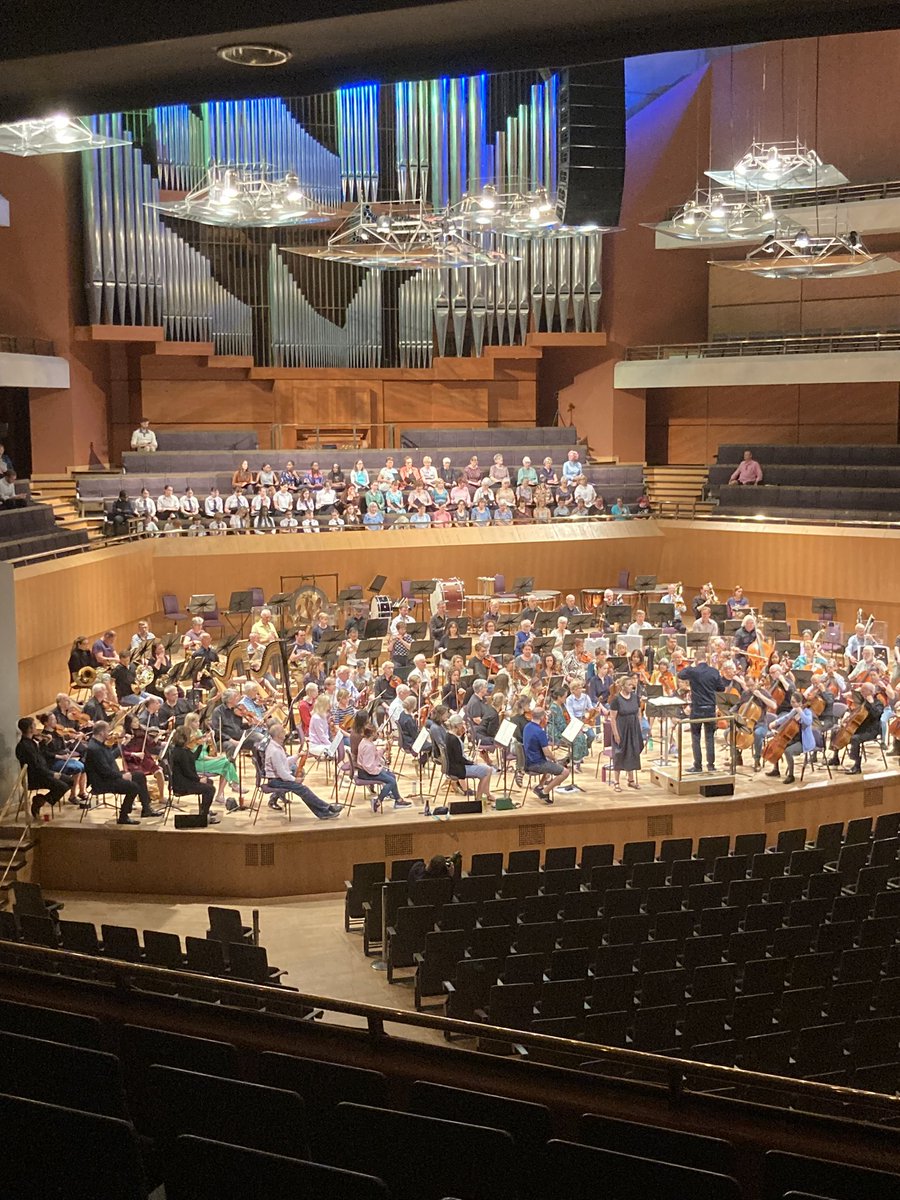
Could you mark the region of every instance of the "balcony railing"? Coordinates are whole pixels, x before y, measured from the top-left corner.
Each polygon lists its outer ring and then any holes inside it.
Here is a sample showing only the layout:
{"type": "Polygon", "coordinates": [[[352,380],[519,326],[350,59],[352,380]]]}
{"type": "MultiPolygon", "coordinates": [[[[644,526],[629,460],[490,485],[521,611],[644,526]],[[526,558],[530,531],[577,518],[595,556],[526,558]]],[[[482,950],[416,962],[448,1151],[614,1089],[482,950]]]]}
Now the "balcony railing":
{"type": "Polygon", "coordinates": [[[645,361],[679,359],[749,357],[831,353],[889,351],[900,350],[900,329],[871,332],[838,333],[827,335],[791,335],[780,337],[745,338],[702,342],[631,346],[626,349],[626,361],[645,361]]]}

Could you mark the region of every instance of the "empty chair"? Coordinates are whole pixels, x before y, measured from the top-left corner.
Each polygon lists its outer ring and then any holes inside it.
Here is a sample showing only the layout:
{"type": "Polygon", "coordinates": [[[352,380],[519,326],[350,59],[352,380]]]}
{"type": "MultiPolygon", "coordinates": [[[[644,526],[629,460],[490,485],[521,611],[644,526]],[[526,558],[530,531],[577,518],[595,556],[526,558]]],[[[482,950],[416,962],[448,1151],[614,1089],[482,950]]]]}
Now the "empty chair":
{"type": "MultiPolygon", "coordinates": [[[[399,967],[411,967],[415,965],[415,955],[423,950],[426,933],[433,929],[436,913],[431,905],[415,906],[410,905],[398,909],[393,924],[386,929],[385,957],[387,965],[387,981],[392,984],[395,970],[399,967]]],[[[441,880],[425,882],[442,882],[441,880]]]]}
{"type": "Polygon", "coordinates": [[[732,1002],[728,999],[692,1000],[685,1005],[681,1033],[681,1047],[691,1048],[714,1039],[723,1039],[726,1035],[726,1021],[732,1002]]]}
{"type": "Polygon", "coordinates": [[[483,903],[494,899],[499,889],[500,883],[500,873],[496,874],[473,874],[457,880],[455,888],[455,899],[461,903],[483,903]]]}
{"type": "Polygon", "coordinates": [[[557,926],[558,932],[558,941],[561,949],[586,948],[593,953],[602,941],[604,926],[603,918],[591,916],[575,920],[564,920],[557,926]]]}
{"type": "Polygon", "coordinates": [[[680,945],[684,944],[689,940],[693,940],[692,936],[697,918],[697,914],[690,910],[678,909],[671,911],[662,911],[657,914],[654,927],[654,937],[660,941],[674,941],[680,945]]]}
{"type": "Polygon", "coordinates": [[[0,1001],[0,1030],[7,1032],[83,1048],[100,1050],[104,1048],[103,1030],[100,1021],[95,1017],[32,1005],[18,1003],[5,999],[0,1001]]]}
{"type": "Polygon", "coordinates": [[[455,930],[463,930],[470,932],[476,927],[479,907],[476,903],[454,903],[444,906],[435,927],[440,931],[455,930]]]}
{"type": "Polygon", "coordinates": [[[784,1031],[747,1037],[742,1044],[741,1057],[741,1069],[767,1074],[787,1075],[794,1035],[789,1029],[784,1031]]]}
{"type": "Polygon", "coordinates": [[[470,876],[500,876],[503,871],[503,853],[474,853],[472,857],[469,872],[470,876]]]}
{"type": "Polygon", "coordinates": [[[656,845],[654,841],[643,841],[639,842],[624,843],[621,861],[623,865],[630,866],[642,862],[652,862],[656,855],[656,845]]]}
{"type": "Polygon", "coordinates": [[[690,976],[689,972],[680,968],[670,970],[650,971],[640,975],[640,991],[642,1007],[658,1007],[670,1005],[681,1005],[690,976]]]}
{"type": "Polygon", "coordinates": [[[473,959],[504,959],[509,954],[512,947],[514,932],[512,928],[507,925],[502,926],[476,927],[469,936],[469,950],[473,959]]]}
{"type": "Polygon", "coordinates": [[[363,903],[372,901],[375,890],[381,886],[385,880],[385,862],[375,862],[353,864],[351,879],[345,881],[344,927],[348,931],[354,922],[361,921],[364,917],[363,903]]]}
{"type": "Polygon", "coordinates": [[[670,881],[673,887],[686,887],[690,885],[704,882],[706,870],[706,863],[699,859],[690,859],[686,860],[678,859],[672,863],[670,881]]]}
{"type": "Polygon", "coordinates": [[[799,874],[789,874],[784,876],[777,876],[770,880],[766,893],[767,900],[772,903],[789,903],[802,898],[805,884],[805,879],[799,874]]]}
{"type": "Polygon", "coordinates": [[[872,984],[867,979],[851,983],[839,983],[832,986],[825,1006],[828,1021],[832,1023],[854,1022],[871,1016],[872,984]]]}
{"type": "Polygon", "coordinates": [[[309,1158],[309,1150],[304,1101],[295,1092],[168,1067],[153,1066],[149,1069],[147,1086],[151,1118],[150,1130],[155,1141],[168,1153],[168,1144],[181,1134],[220,1138],[231,1144],[299,1158],[309,1158]]]}
{"type": "Polygon", "coordinates": [[[505,925],[509,926],[515,924],[521,902],[514,898],[486,900],[480,907],[479,914],[479,922],[480,926],[505,925]]]}
{"type": "Polygon", "coordinates": [[[596,977],[605,977],[630,973],[633,967],[636,950],[632,944],[622,944],[624,945],[598,946],[594,956],[593,969],[596,977]]]}
{"type": "Polygon", "coordinates": [[[759,878],[738,878],[729,883],[726,899],[727,905],[742,908],[752,905],[761,904],[767,884],[766,880],[759,878]]]}
{"type": "Polygon", "coordinates": [[[134,1098],[135,1088],[140,1089],[146,1079],[148,1067],[155,1064],[170,1066],[202,1073],[227,1077],[237,1077],[237,1058],[235,1049],[231,1044],[133,1025],[124,1025],[120,1032],[121,1061],[128,1085],[130,1097],[134,1098]]]}
{"type": "Polygon", "coordinates": [[[846,832],[844,836],[844,845],[867,843],[872,839],[873,823],[872,817],[854,818],[848,822],[846,832]]]}
{"type": "Polygon", "coordinates": [[[751,861],[751,877],[759,879],[771,879],[776,876],[783,875],[788,861],[788,854],[775,852],[753,854],[751,861]]]}
{"type": "Polygon", "coordinates": [[[761,994],[739,995],[734,998],[729,1025],[735,1038],[741,1040],[747,1037],[772,1032],[777,999],[773,994],[761,994]]]}
{"type": "Polygon", "coordinates": [[[0,1094],[0,1123],[4,1137],[3,1169],[0,1193],[7,1197],[64,1197],[69,1200],[145,1200],[150,1190],[144,1173],[138,1140],[133,1128],[126,1121],[0,1094]],[[35,1133],[39,1130],[53,1131],[36,1150],[35,1133]]]}
{"type": "Polygon", "coordinates": [[[592,870],[598,866],[612,865],[614,857],[614,844],[592,844],[583,847],[579,864],[583,882],[589,882],[592,870]]]}
{"type": "Polygon", "coordinates": [[[862,922],[869,914],[872,903],[871,895],[851,893],[838,896],[834,899],[829,920],[836,924],[844,922],[862,922]]]}
{"type": "Polygon", "coordinates": [[[817,899],[801,898],[801,899],[790,902],[786,922],[788,926],[801,926],[805,925],[817,928],[824,923],[829,909],[829,901],[825,899],[817,899]]]}
{"type": "Polygon", "coordinates": [[[518,953],[507,956],[502,968],[502,982],[507,985],[517,983],[527,983],[539,987],[543,981],[545,957],[542,953],[518,953]]]}
{"type": "Polygon", "coordinates": [[[791,963],[789,979],[791,988],[820,987],[830,983],[834,970],[836,956],[828,951],[797,956],[791,963]]]}
{"type": "Polygon", "coordinates": [[[658,940],[641,944],[638,951],[638,972],[642,975],[647,972],[654,972],[667,970],[675,967],[678,953],[678,943],[674,940],[658,940]]]}
{"type": "Polygon", "coordinates": [[[874,981],[879,977],[884,956],[884,949],[878,945],[873,947],[850,949],[843,951],[840,957],[836,977],[837,983],[849,983],[861,980],[867,980],[874,981]]]}
{"type": "Polygon", "coordinates": [[[807,836],[807,829],[801,828],[782,830],[778,835],[775,850],[790,855],[795,851],[801,851],[805,849],[807,836]]]}
{"type": "Polygon", "coordinates": [[[676,1045],[676,1025],[678,1014],[678,1008],[672,1005],[657,1007],[642,1007],[636,1010],[633,1027],[632,1042],[633,1049],[656,1052],[663,1052],[674,1049],[676,1045]]]}
{"type": "MultiPolygon", "coordinates": [[[[558,894],[544,894],[526,897],[522,905],[521,914],[522,921],[528,923],[555,921],[558,915],[561,900],[558,894]]],[[[578,894],[588,896],[587,892],[578,894]]]]}
{"type": "Polygon", "coordinates": [[[450,877],[439,877],[435,878],[425,878],[409,883],[408,897],[411,906],[431,906],[435,907],[451,902],[454,890],[454,879],[450,877]]]}
{"type": "Polygon", "coordinates": [[[740,1190],[734,1179],[721,1175],[639,1157],[616,1153],[606,1149],[560,1141],[551,1141],[548,1145],[544,1196],[564,1196],[569,1200],[595,1200],[599,1196],[614,1196],[618,1200],[683,1200],[686,1196],[694,1200],[740,1200],[740,1190]]]}
{"type": "Polygon", "coordinates": [[[860,1067],[900,1062],[900,1017],[892,1015],[888,1016],[857,1020],[853,1029],[852,1050],[854,1063],[860,1067]]]}
{"type": "Polygon", "coordinates": [[[836,922],[829,921],[820,927],[817,934],[815,947],[818,952],[827,952],[832,953],[850,949],[854,943],[858,926],[855,920],[836,922]]]}
{"type": "Polygon", "coordinates": [[[604,895],[608,890],[625,888],[628,881],[629,868],[618,864],[603,864],[594,866],[591,870],[589,884],[591,890],[604,895]]]}
{"type": "Polygon", "coordinates": [[[788,875],[793,876],[798,876],[805,879],[822,871],[828,856],[826,850],[817,847],[811,848],[794,850],[790,855],[788,866],[788,875]]]}
{"type": "Polygon", "coordinates": [[[735,855],[746,855],[750,857],[763,853],[766,848],[766,833],[753,833],[751,834],[740,834],[735,837],[733,849],[735,855]]]}
{"type": "Polygon", "coordinates": [[[92,922],[65,920],[60,920],[58,924],[61,948],[71,952],[97,956],[101,953],[100,945],[95,926],[92,922]]]}
{"type": "Polygon", "coordinates": [[[728,855],[730,851],[730,837],[718,835],[712,836],[703,836],[698,839],[696,855],[697,859],[706,863],[711,868],[716,859],[728,855]]]}
{"type": "Polygon", "coordinates": [[[735,966],[729,962],[696,967],[693,972],[691,992],[693,1000],[706,1000],[729,999],[734,995],[735,979],[735,966]]]}
{"type": "Polygon", "coordinates": [[[228,968],[222,943],[204,938],[199,938],[187,936],[185,942],[187,966],[190,971],[216,976],[222,976],[227,973],[228,968]]]}
{"type": "Polygon", "coordinates": [[[65,905],[57,901],[45,898],[39,885],[33,883],[14,880],[12,886],[16,914],[21,918],[24,914],[39,917],[49,916],[54,919],[58,918],[59,913],[65,905]]]}
{"type": "Polygon", "coordinates": [[[900,812],[895,812],[891,813],[885,813],[878,816],[875,822],[873,832],[873,839],[876,843],[879,839],[894,838],[900,835],[900,812]]]}
{"type": "Polygon", "coordinates": [[[542,1019],[555,1018],[573,1018],[575,1022],[573,1029],[577,1033],[581,1028],[586,1013],[585,996],[588,987],[587,978],[571,978],[545,981],[541,988],[538,1005],[542,1019]]]}
{"type": "Polygon", "coordinates": [[[589,891],[576,891],[563,895],[561,914],[564,921],[592,918],[597,915],[599,908],[599,901],[597,896],[589,891]]]}
{"type": "Polygon", "coordinates": [[[732,1039],[723,1039],[716,1042],[695,1044],[691,1051],[689,1057],[695,1061],[725,1066],[735,1066],[737,1054],[737,1042],[732,1039]]]}
{"type": "Polygon", "coordinates": [[[552,980],[563,980],[582,979],[586,978],[588,970],[589,954],[587,949],[578,948],[564,950],[560,949],[552,952],[549,961],[548,977],[552,980]]]}
{"type": "Polygon", "coordinates": [[[700,936],[721,935],[729,935],[738,929],[743,910],[736,906],[705,909],[700,911],[699,932],[700,936]]]}
{"type": "Polygon", "coordinates": [[[509,852],[506,870],[510,873],[537,872],[540,866],[540,850],[517,850],[509,852]]]}
{"type": "Polygon", "coordinates": [[[137,928],[105,924],[100,927],[105,955],[109,957],[129,962],[138,962],[142,960],[143,955],[137,928]]]}
{"type": "Polygon", "coordinates": [[[540,954],[545,962],[549,959],[555,945],[557,936],[557,926],[555,922],[542,922],[531,924],[519,924],[514,931],[516,951],[520,954],[540,954]]]}
{"type": "Polygon", "coordinates": [[[619,916],[637,915],[641,911],[642,901],[642,893],[638,890],[627,888],[609,890],[604,894],[602,909],[604,916],[609,918],[619,916]]]}
{"type": "Polygon", "coordinates": [[[573,891],[579,887],[580,873],[576,866],[557,869],[545,869],[541,878],[541,890],[546,894],[560,895],[573,891]]]}
{"type": "Polygon", "coordinates": [[[50,916],[42,916],[25,913],[20,915],[17,910],[16,915],[23,939],[26,943],[55,949],[59,947],[59,937],[57,925],[50,916]]]}
{"type": "Polygon", "coordinates": [[[785,927],[775,930],[771,947],[773,958],[793,958],[799,955],[808,953],[812,946],[815,935],[815,929],[811,926],[796,925],[785,927]]]}
{"type": "Polygon", "coordinates": [[[537,869],[530,871],[523,871],[504,875],[501,879],[500,892],[501,898],[514,899],[522,902],[526,896],[535,895],[539,892],[541,884],[541,877],[537,869]]]}
{"type": "Polygon", "coordinates": [[[700,1170],[730,1173],[734,1170],[735,1160],[734,1148],[730,1143],[722,1139],[646,1124],[615,1119],[595,1114],[584,1114],[581,1119],[578,1135],[584,1144],[663,1163],[675,1164],[700,1170]]]}
{"type": "Polygon", "coordinates": [[[468,938],[466,930],[433,930],[425,934],[423,950],[415,955],[416,968],[415,985],[415,1007],[421,1009],[424,997],[443,996],[443,980],[453,980],[456,970],[456,964],[464,957],[468,938]]]}
{"type": "Polygon", "coordinates": [[[809,847],[822,851],[826,861],[836,861],[843,839],[843,822],[832,822],[819,825],[815,840],[809,847]]]}
{"type": "Polygon", "coordinates": [[[251,942],[253,938],[253,928],[243,924],[239,910],[212,906],[208,906],[209,927],[207,937],[226,944],[244,942],[251,942]]]}
{"type": "Polygon", "coordinates": [[[592,1012],[616,1012],[630,1010],[633,1006],[633,1000],[636,983],[636,978],[632,973],[593,979],[590,1000],[590,1007],[592,1012]]]}
{"type": "Polygon", "coordinates": [[[782,925],[784,913],[784,905],[780,903],[749,903],[747,909],[744,920],[744,930],[747,932],[759,930],[764,930],[771,934],[782,925]]]}
{"type": "Polygon", "coordinates": [[[683,966],[687,969],[692,970],[696,967],[718,964],[722,961],[725,945],[723,935],[709,935],[688,938],[684,944],[682,956],[683,966]]]}
{"type": "Polygon", "coordinates": [[[455,982],[444,981],[444,988],[446,995],[444,1016],[459,1020],[474,1020],[477,1010],[487,1008],[491,988],[497,981],[502,966],[498,958],[485,959],[469,958],[458,963],[455,982]]]}
{"type": "Polygon", "coordinates": [[[639,861],[634,864],[631,875],[630,886],[641,891],[645,891],[650,888],[664,888],[667,882],[669,869],[668,864],[664,862],[648,861],[639,861]]]}
{"type": "Polygon", "coordinates": [[[900,925],[900,917],[894,916],[870,917],[863,921],[860,927],[859,940],[860,947],[870,947],[875,946],[888,947],[895,943],[900,925]]]}
{"type": "Polygon", "coordinates": [[[7,1032],[0,1032],[0,1060],[2,1064],[2,1085],[8,1094],[105,1116],[128,1119],[118,1060],[112,1055],[94,1050],[7,1032]]]}
{"type": "Polygon", "coordinates": [[[170,969],[178,969],[184,966],[185,961],[179,934],[161,931],[143,930],[143,942],[146,961],[151,965],[163,967],[170,969]]]}
{"type": "Polygon", "coordinates": [[[530,1183],[551,1134],[550,1114],[545,1106],[499,1096],[422,1081],[417,1081],[411,1086],[408,1109],[417,1114],[504,1131],[513,1139],[518,1165],[517,1175],[525,1191],[530,1190],[530,1183]]]}
{"type": "Polygon", "coordinates": [[[741,987],[742,993],[746,995],[757,993],[779,994],[783,989],[790,962],[785,958],[766,958],[758,960],[745,961],[741,987]]]}
{"type": "Polygon", "coordinates": [[[763,1200],[779,1200],[790,1192],[826,1196],[833,1200],[900,1200],[900,1176],[835,1162],[777,1151],[767,1151],[764,1157],[763,1168],[763,1200]]]}
{"type": "Polygon", "coordinates": [[[518,1029],[528,1029],[535,1016],[535,1003],[538,989],[532,984],[518,984],[506,985],[496,984],[491,988],[487,1009],[475,1014],[478,1019],[501,1028],[518,1029]]]}
{"type": "Polygon", "coordinates": [[[765,957],[769,939],[767,930],[753,930],[751,931],[734,933],[730,935],[726,956],[729,961],[735,964],[742,965],[750,959],[761,959],[765,957]]]}
{"type": "Polygon", "coordinates": [[[662,841],[659,854],[660,861],[673,864],[677,861],[691,859],[693,852],[693,838],[670,838],[662,841]]]}
{"type": "Polygon", "coordinates": [[[235,978],[259,984],[280,985],[280,980],[287,972],[269,964],[265,947],[244,943],[234,943],[227,948],[231,975],[235,978]]]}
{"type": "Polygon", "coordinates": [[[843,1048],[847,1027],[843,1024],[821,1024],[814,1027],[800,1029],[794,1053],[793,1073],[802,1078],[818,1078],[827,1077],[836,1082],[850,1064],[848,1057],[843,1048]]]}
{"type": "Polygon", "coordinates": [[[269,1200],[390,1200],[387,1188],[381,1180],[371,1175],[267,1153],[237,1145],[186,1135],[176,1139],[165,1159],[164,1174],[166,1200],[243,1200],[250,1195],[263,1195],[269,1200]]]}
{"type": "Polygon", "coordinates": [[[517,1200],[516,1160],[513,1137],[506,1131],[415,1114],[387,1111],[350,1104],[341,1104],[337,1109],[343,1135],[335,1144],[335,1165],[349,1170],[368,1171],[375,1162],[394,1200],[438,1200],[453,1195],[470,1200],[517,1200]]]}
{"type": "Polygon", "coordinates": [[[822,1008],[825,1001],[826,991],[824,986],[786,989],[781,996],[777,1017],[779,1028],[784,1029],[797,1030],[802,1027],[809,1027],[821,1021],[822,1008]]]}
{"type": "Polygon", "coordinates": [[[544,866],[544,871],[568,869],[576,867],[577,848],[575,846],[550,848],[545,851],[544,866]]]}
{"type": "Polygon", "coordinates": [[[722,904],[724,896],[724,884],[717,882],[712,882],[691,885],[687,888],[686,905],[689,909],[697,910],[710,909],[722,904]]]}
{"type": "Polygon", "coordinates": [[[830,902],[840,894],[843,883],[842,877],[839,873],[831,871],[824,871],[810,876],[807,882],[807,897],[812,900],[819,899],[824,899],[830,902]]]}
{"type": "Polygon", "coordinates": [[[610,918],[607,939],[610,945],[631,943],[637,944],[646,940],[649,936],[651,918],[645,914],[635,916],[615,916],[610,918]]]}
{"type": "MultiPolygon", "coordinates": [[[[627,1031],[631,1021],[631,1011],[622,1011],[605,1011],[589,1013],[585,1019],[583,1037],[584,1041],[601,1045],[625,1048],[627,1040],[627,1031]]],[[[602,1072],[608,1070],[608,1063],[603,1062],[600,1064],[602,1072]]]]}

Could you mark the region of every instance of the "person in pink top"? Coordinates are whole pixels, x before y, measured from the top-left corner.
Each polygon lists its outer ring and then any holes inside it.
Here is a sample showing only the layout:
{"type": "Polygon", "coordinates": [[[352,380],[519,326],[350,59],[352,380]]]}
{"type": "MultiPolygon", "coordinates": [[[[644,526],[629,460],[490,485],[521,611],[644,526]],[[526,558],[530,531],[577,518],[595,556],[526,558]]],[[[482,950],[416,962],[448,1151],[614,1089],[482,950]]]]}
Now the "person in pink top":
{"type": "Polygon", "coordinates": [[[748,449],[743,453],[743,459],[729,479],[729,484],[754,485],[762,483],[763,473],[759,463],[753,458],[752,451],[748,449]]]}

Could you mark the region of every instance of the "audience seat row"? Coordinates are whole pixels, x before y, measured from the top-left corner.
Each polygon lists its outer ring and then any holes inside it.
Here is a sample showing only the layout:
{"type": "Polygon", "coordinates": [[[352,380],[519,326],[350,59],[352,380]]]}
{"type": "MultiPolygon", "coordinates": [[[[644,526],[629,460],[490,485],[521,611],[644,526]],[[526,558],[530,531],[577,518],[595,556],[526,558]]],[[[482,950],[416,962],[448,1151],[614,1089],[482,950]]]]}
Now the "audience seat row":
{"type": "Polygon", "coordinates": [[[716,461],[720,464],[732,464],[732,470],[741,460],[746,449],[750,449],[765,471],[769,464],[825,465],[900,466],[900,445],[862,444],[814,445],[778,444],[719,444],[716,461]]]}
{"type": "Polygon", "coordinates": [[[401,451],[418,448],[424,452],[444,451],[460,446],[478,446],[504,452],[508,446],[547,446],[550,453],[557,457],[560,452],[558,448],[563,447],[563,456],[569,449],[578,447],[577,429],[573,426],[552,426],[548,427],[496,428],[438,428],[406,429],[401,432],[401,451]]]}

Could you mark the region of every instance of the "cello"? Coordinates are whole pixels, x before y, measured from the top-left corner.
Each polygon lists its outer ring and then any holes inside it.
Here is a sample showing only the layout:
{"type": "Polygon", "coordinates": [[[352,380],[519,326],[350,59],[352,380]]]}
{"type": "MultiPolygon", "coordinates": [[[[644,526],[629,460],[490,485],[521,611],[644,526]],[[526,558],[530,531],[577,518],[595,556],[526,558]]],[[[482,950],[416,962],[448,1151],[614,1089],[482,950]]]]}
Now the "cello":
{"type": "Polygon", "coordinates": [[[857,707],[848,711],[842,718],[840,723],[835,729],[832,735],[832,750],[836,752],[847,747],[854,735],[865,722],[869,715],[865,700],[860,697],[857,707]]]}

